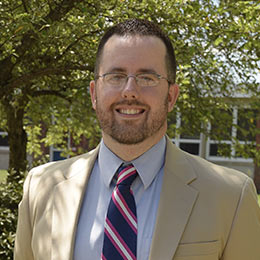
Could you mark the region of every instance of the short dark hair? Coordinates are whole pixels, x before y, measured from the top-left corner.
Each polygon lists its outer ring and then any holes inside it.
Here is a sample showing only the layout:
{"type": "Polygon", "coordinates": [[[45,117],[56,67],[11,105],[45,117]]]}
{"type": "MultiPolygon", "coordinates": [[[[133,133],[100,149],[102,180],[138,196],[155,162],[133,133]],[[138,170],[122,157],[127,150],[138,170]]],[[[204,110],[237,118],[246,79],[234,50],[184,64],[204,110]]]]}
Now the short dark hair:
{"type": "Polygon", "coordinates": [[[167,35],[161,30],[159,26],[147,20],[134,18],[135,19],[129,19],[125,21],[115,25],[107,30],[101,39],[98,48],[96,56],[96,61],[94,74],[96,79],[97,78],[103,50],[104,46],[111,36],[115,35],[124,36],[130,35],[149,36],[153,36],[157,37],[162,40],[166,47],[166,57],[165,57],[167,72],[168,79],[171,83],[175,83],[176,75],[176,60],[174,50],[171,41],[167,35]]]}

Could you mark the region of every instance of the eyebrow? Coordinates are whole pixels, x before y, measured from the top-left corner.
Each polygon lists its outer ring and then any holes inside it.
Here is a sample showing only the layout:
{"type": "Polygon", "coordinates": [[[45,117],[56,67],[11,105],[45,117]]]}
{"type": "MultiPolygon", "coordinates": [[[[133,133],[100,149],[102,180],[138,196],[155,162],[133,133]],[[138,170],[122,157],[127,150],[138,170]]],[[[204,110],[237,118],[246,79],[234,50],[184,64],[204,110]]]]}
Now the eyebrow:
{"type": "Polygon", "coordinates": [[[120,72],[125,73],[126,71],[126,69],[118,67],[114,67],[116,68],[113,68],[109,71],[112,72],[120,72]]]}
{"type": "MultiPolygon", "coordinates": [[[[147,73],[158,74],[155,70],[151,69],[139,69],[137,72],[137,74],[143,73],[147,73]]],[[[116,68],[113,68],[109,71],[112,72],[117,72],[126,73],[126,69],[118,67],[114,67],[116,68]]]]}
{"type": "Polygon", "coordinates": [[[147,73],[158,74],[155,70],[151,69],[140,69],[139,71],[138,69],[138,73],[147,73]]]}

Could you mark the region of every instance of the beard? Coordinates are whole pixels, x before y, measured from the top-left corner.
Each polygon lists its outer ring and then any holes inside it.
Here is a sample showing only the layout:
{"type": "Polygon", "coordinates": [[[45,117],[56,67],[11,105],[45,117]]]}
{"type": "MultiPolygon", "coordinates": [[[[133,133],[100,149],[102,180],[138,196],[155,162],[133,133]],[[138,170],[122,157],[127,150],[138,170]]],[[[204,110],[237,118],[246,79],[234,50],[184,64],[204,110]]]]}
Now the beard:
{"type": "Polygon", "coordinates": [[[119,143],[124,144],[137,144],[142,142],[146,139],[156,134],[164,125],[167,119],[168,109],[168,94],[165,99],[163,104],[155,112],[151,112],[150,106],[140,103],[139,101],[124,101],[111,105],[109,111],[103,110],[97,99],[96,110],[96,114],[101,128],[103,132],[110,136],[119,143]],[[143,107],[146,107],[145,112],[146,114],[142,122],[136,123],[131,120],[124,120],[124,122],[120,122],[115,118],[114,111],[114,106],[119,105],[139,105],[143,107]]]}

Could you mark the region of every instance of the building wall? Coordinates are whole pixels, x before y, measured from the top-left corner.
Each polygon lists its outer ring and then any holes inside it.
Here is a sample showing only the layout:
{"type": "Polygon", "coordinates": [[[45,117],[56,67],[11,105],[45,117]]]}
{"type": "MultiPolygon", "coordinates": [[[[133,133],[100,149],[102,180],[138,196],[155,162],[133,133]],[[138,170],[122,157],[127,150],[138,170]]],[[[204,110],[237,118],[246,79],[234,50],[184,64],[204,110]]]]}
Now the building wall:
{"type": "Polygon", "coordinates": [[[0,169],[4,169],[6,170],[8,169],[9,153],[9,149],[6,147],[0,147],[0,169]]]}
{"type": "Polygon", "coordinates": [[[230,168],[232,168],[240,171],[246,174],[250,177],[253,178],[254,176],[254,164],[251,162],[241,162],[223,161],[212,161],[213,163],[230,168]]]}

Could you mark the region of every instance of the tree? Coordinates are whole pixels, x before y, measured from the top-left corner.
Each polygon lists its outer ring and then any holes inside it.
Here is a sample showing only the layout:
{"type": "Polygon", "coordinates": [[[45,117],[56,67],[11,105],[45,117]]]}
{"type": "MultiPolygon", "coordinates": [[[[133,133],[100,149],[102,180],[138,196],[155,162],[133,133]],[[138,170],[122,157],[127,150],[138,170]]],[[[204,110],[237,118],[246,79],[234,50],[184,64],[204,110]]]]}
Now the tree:
{"type": "Polygon", "coordinates": [[[84,99],[83,89],[93,68],[93,44],[99,28],[100,21],[97,15],[103,7],[93,1],[65,1],[1,1],[1,42],[0,79],[1,115],[5,120],[2,126],[8,133],[10,152],[9,168],[18,171],[26,169],[26,152],[27,138],[26,127],[30,125],[29,121],[33,119],[28,112],[33,111],[37,101],[48,111],[48,106],[55,99],[60,98],[55,106],[60,106],[59,112],[64,108],[65,118],[70,114],[66,108],[70,107],[74,96],[81,92],[81,100],[84,99]],[[53,96],[47,100],[46,96],[53,96]],[[70,13],[71,9],[75,12],[70,13]]]}
{"type": "MultiPolygon", "coordinates": [[[[8,133],[10,149],[10,169],[15,169],[17,173],[26,168],[26,150],[41,155],[40,144],[55,145],[64,148],[67,153],[71,153],[65,146],[65,136],[69,133],[76,144],[84,134],[88,139],[92,148],[100,135],[97,123],[92,111],[87,88],[93,74],[95,52],[99,38],[112,23],[131,17],[147,18],[160,24],[173,40],[178,62],[178,82],[181,87],[181,94],[177,108],[182,114],[184,121],[192,123],[191,127],[185,125],[178,131],[191,132],[202,131],[211,136],[205,126],[215,118],[221,119],[221,109],[229,110],[225,99],[239,92],[259,98],[259,88],[257,91],[256,69],[259,58],[259,13],[260,5],[257,1],[223,1],[201,0],[186,1],[152,0],[135,1],[121,0],[109,0],[99,3],[93,0],[27,1],[1,0],[0,5],[1,18],[0,41],[0,97],[1,125],[8,133]],[[47,129],[43,137],[41,130],[43,125],[47,129]]],[[[219,120],[219,124],[225,125],[225,120],[219,120]]],[[[251,128],[256,128],[252,123],[251,128]]]]}
{"type": "MultiPolygon", "coordinates": [[[[100,131],[92,109],[88,89],[89,83],[93,76],[95,54],[100,36],[112,24],[130,17],[144,18],[157,22],[169,35],[175,47],[178,64],[178,74],[177,81],[181,88],[181,94],[176,108],[170,117],[174,117],[176,109],[180,112],[185,123],[178,131],[192,135],[202,131],[208,136],[224,137],[228,126],[228,111],[235,100],[234,93],[242,93],[246,100],[250,100],[250,106],[259,114],[259,102],[260,90],[257,78],[260,56],[260,1],[214,0],[105,0],[101,2],[93,0],[0,0],[0,127],[8,132],[10,155],[8,183],[8,192],[1,186],[1,192],[5,201],[4,209],[0,208],[1,223],[3,242],[1,246],[0,256],[11,259],[16,215],[14,210],[20,198],[22,180],[27,166],[26,153],[33,153],[37,159],[43,157],[41,145],[54,145],[64,149],[65,153],[74,154],[66,145],[68,132],[75,145],[79,143],[83,135],[88,141],[88,148],[95,146],[100,136],[100,131]],[[207,126],[209,122],[217,124],[218,131],[209,132],[207,126]],[[11,201],[7,200],[10,196],[15,198],[11,201]]],[[[259,124],[259,116],[254,118],[249,110],[244,116],[249,119],[246,128],[238,129],[245,137],[252,136],[256,142],[252,141],[242,145],[230,136],[237,151],[245,157],[252,157],[256,166],[255,175],[256,180],[260,177],[259,124]]],[[[168,134],[172,137],[176,134],[176,126],[170,125],[168,134]]]]}

